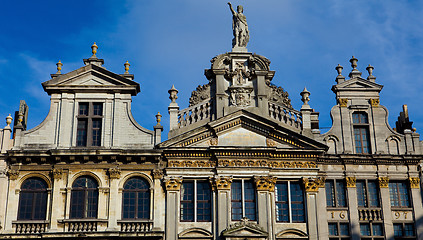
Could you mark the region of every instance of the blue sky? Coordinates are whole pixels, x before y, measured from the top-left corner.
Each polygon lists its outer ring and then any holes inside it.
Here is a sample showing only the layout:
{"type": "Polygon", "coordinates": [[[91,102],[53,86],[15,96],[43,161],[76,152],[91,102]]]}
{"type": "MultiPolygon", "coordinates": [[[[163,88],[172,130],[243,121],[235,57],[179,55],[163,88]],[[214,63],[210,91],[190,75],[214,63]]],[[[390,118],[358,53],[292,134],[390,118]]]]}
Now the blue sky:
{"type": "MultiPolygon", "coordinates": [[[[105,68],[117,73],[124,73],[123,63],[128,60],[131,64],[130,72],[141,86],[141,93],[133,99],[132,109],[135,119],[144,127],[152,129],[155,124],[155,113],[162,112],[166,136],[168,129],[167,107],[169,102],[167,90],[174,84],[179,91],[178,102],[181,108],[187,107],[191,92],[200,84],[207,84],[203,69],[210,67],[210,59],[217,55],[231,50],[231,14],[225,1],[207,0],[151,1],[142,0],[124,1],[99,0],[81,1],[29,1],[2,1],[0,13],[0,119],[17,110],[20,99],[26,100],[29,107],[29,128],[35,127],[45,118],[49,109],[49,96],[42,90],[41,83],[50,79],[50,74],[56,72],[56,64],[59,59],[64,64],[62,74],[83,66],[82,59],[92,56],[90,47],[94,41],[99,47],[97,57],[105,59],[105,68]]],[[[346,1],[334,0],[320,1],[298,0],[247,0],[231,2],[235,5],[242,4],[249,25],[250,39],[248,50],[267,57],[272,61],[271,69],[277,71],[272,83],[284,88],[290,95],[294,108],[299,109],[302,103],[299,94],[305,86],[311,93],[310,105],[320,112],[320,125],[324,133],[331,125],[329,111],[335,103],[335,95],[330,91],[336,76],[335,65],[342,64],[345,77],[351,69],[349,61],[352,55],[358,58],[358,68],[367,78],[366,66],[370,64],[375,67],[373,75],[377,77],[376,82],[383,85],[380,102],[390,110],[389,123],[393,127],[403,104],[408,104],[410,116],[418,132],[423,132],[423,112],[420,105],[423,101],[423,30],[423,1],[346,1]]]]}

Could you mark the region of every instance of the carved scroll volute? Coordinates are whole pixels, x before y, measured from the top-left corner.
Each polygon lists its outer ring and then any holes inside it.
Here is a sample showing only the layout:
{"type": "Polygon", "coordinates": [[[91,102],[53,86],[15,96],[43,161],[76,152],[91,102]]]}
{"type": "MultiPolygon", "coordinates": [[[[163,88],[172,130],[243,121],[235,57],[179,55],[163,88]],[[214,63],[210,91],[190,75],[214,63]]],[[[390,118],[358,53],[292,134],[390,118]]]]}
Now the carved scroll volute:
{"type": "Polygon", "coordinates": [[[256,189],[259,191],[272,191],[272,193],[275,189],[276,179],[277,179],[276,177],[266,176],[258,176],[254,178],[256,185],[256,189]]]}
{"type": "Polygon", "coordinates": [[[54,168],[51,173],[54,179],[57,180],[62,179],[63,173],[63,169],[59,168],[54,168]]]}
{"type": "Polygon", "coordinates": [[[420,179],[417,177],[411,177],[409,178],[410,188],[420,189],[420,179]]]}
{"type": "Polygon", "coordinates": [[[108,172],[109,174],[110,179],[119,179],[121,175],[121,170],[117,167],[113,168],[109,168],[108,172]]]}
{"type": "Polygon", "coordinates": [[[181,187],[182,183],[182,177],[168,177],[170,178],[165,178],[164,181],[165,187],[167,191],[179,191],[181,187]]]}
{"type": "Polygon", "coordinates": [[[17,180],[19,177],[19,170],[15,170],[12,169],[8,170],[7,174],[10,180],[17,180]]]}
{"type": "Polygon", "coordinates": [[[356,177],[346,177],[346,183],[347,187],[351,188],[355,188],[356,186],[356,177]]]}
{"type": "Polygon", "coordinates": [[[388,188],[389,186],[389,177],[378,177],[379,187],[382,188],[388,188]]]}
{"type": "Polygon", "coordinates": [[[210,177],[210,181],[214,190],[230,190],[231,188],[231,184],[233,180],[234,179],[230,176],[217,176],[219,177],[211,178],[210,177]]]}
{"type": "Polygon", "coordinates": [[[316,178],[303,178],[302,181],[303,179],[304,188],[306,192],[318,192],[319,188],[320,187],[324,187],[325,183],[325,178],[323,177],[318,177],[316,178]]]}
{"type": "Polygon", "coordinates": [[[162,179],[164,175],[163,170],[161,169],[154,169],[152,172],[153,178],[156,179],[162,179]]]}

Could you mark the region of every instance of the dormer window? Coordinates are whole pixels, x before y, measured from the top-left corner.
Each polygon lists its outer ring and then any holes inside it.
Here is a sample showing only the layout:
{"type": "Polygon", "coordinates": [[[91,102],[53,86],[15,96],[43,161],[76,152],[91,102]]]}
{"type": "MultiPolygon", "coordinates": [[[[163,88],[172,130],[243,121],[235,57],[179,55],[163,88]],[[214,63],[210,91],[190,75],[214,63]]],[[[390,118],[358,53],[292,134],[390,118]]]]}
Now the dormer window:
{"type": "Polygon", "coordinates": [[[101,135],[103,112],[103,103],[81,102],[83,103],[79,103],[79,108],[77,118],[77,146],[101,146],[101,135]]]}
{"type": "Polygon", "coordinates": [[[353,120],[353,125],[355,144],[356,153],[359,154],[367,154],[371,152],[370,147],[369,123],[367,114],[363,112],[356,112],[352,114],[353,120]]]}

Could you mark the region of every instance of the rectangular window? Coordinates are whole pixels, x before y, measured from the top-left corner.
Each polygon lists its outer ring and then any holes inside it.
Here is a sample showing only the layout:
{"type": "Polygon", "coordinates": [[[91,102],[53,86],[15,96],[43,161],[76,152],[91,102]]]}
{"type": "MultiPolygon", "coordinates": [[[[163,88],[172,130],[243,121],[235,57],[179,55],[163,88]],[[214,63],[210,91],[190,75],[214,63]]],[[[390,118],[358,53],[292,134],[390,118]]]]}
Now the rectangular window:
{"type": "Polygon", "coordinates": [[[235,180],[231,185],[231,210],[232,220],[235,221],[240,220],[244,217],[254,221],[256,220],[256,196],[253,182],[245,180],[235,180]]]}
{"type": "Polygon", "coordinates": [[[181,200],[180,215],[181,221],[192,222],[200,222],[211,221],[211,191],[210,184],[205,181],[199,181],[195,180],[193,181],[189,181],[183,182],[181,189],[181,200]]]}
{"type": "Polygon", "coordinates": [[[384,237],[382,223],[361,223],[360,226],[360,231],[361,239],[364,240],[373,240],[384,239],[384,237]]]}
{"type": "Polygon", "coordinates": [[[296,182],[281,182],[276,184],[275,190],[276,194],[276,217],[278,222],[305,222],[304,194],[302,189],[300,183],[296,182]]]}
{"type": "Polygon", "coordinates": [[[354,112],[352,116],[353,121],[354,137],[355,149],[357,154],[367,154],[371,152],[370,149],[370,140],[369,127],[369,123],[367,113],[363,112],[354,112]]]}
{"type": "Polygon", "coordinates": [[[379,195],[379,189],[378,189],[376,181],[368,180],[358,180],[356,183],[357,194],[358,206],[361,207],[378,207],[380,206],[379,195]]]}
{"type": "Polygon", "coordinates": [[[79,146],[101,146],[101,138],[103,111],[103,103],[79,103],[79,106],[77,120],[77,135],[76,140],[77,138],[76,145],[79,146]]]}
{"type": "Polygon", "coordinates": [[[349,224],[348,223],[336,222],[334,223],[328,223],[329,231],[329,240],[349,240],[350,238],[349,224]]]}
{"type": "Polygon", "coordinates": [[[394,207],[406,208],[411,207],[409,197],[408,187],[406,182],[402,181],[392,181],[394,182],[389,182],[389,188],[390,194],[391,206],[394,207]]]}
{"type": "Polygon", "coordinates": [[[347,207],[346,194],[346,189],[345,184],[343,180],[328,180],[325,184],[326,195],[327,207],[347,207]]]}
{"type": "Polygon", "coordinates": [[[415,239],[416,234],[415,232],[415,228],[413,223],[395,223],[393,224],[394,230],[394,238],[397,239],[415,239]]]}

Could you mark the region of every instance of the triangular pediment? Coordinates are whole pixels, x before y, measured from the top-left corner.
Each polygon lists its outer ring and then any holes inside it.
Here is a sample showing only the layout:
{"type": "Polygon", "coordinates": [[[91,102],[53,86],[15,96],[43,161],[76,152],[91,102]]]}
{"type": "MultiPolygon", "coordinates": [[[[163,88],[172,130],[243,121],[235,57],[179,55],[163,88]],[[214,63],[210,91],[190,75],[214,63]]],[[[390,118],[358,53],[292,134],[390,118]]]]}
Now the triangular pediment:
{"type": "Polygon", "coordinates": [[[332,90],[360,90],[358,91],[369,90],[380,91],[383,87],[383,86],[374,82],[361,78],[354,78],[333,86],[332,90]]]}
{"type": "Polygon", "coordinates": [[[54,92],[70,91],[79,92],[87,92],[92,91],[99,92],[103,91],[126,92],[130,92],[132,95],[136,95],[139,91],[139,84],[127,78],[109,71],[102,67],[90,64],[68,73],[58,75],[50,80],[46,81],[42,85],[46,91],[50,94],[54,92]]]}
{"type": "Polygon", "coordinates": [[[215,121],[210,122],[202,126],[167,140],[159,145],[160,148],[173,147],[198,148],[217,147],[239,147],[250,148],[248,147],[260,148],[295,149],[322,150],[327,148],[325,145],[305,136],[295,132],[276,123],[268,119],[259,116],[253,113],[244,110],[240,110],[215,121]]]}

